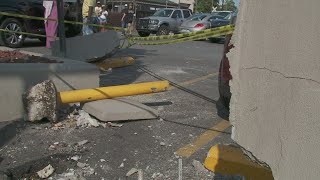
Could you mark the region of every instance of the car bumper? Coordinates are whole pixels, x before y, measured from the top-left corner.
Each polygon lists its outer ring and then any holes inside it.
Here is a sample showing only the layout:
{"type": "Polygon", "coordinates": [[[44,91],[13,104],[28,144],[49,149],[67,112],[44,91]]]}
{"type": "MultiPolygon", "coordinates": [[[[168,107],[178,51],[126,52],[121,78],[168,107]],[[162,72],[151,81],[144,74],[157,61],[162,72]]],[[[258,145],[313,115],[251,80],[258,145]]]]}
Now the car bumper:
{"type": "Polygon", "coordinates": [[[207,29],[204,27],[200,28],[188,27],[180,27],[179,30],[180,33],[187,33],[201,31],[207,29]]]}
{"type": "Polygon", "coordinates": [[[150,25],[150,24],[147,26],[139,26],[135,29],[138,31],[146,31],[144,32],[151,31],[156,31],[154,32],[158,31],[159,27],[159,25],[150,25]]]}

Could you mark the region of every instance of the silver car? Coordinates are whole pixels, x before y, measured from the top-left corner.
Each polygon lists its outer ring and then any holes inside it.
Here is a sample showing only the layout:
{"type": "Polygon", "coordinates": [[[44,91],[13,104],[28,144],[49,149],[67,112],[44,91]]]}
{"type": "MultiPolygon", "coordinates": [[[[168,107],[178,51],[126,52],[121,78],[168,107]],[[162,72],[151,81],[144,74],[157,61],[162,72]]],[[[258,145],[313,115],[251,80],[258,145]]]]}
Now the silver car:
{"type": "Polygon", "coordinates": [[[211,28],[211,25],[213,21],[218,19],[222,19],[225,17],[213,14],[195,14],[189,18],[181,24],[179,32],[182,33],[186,33],[199,31],[211,28]]]}

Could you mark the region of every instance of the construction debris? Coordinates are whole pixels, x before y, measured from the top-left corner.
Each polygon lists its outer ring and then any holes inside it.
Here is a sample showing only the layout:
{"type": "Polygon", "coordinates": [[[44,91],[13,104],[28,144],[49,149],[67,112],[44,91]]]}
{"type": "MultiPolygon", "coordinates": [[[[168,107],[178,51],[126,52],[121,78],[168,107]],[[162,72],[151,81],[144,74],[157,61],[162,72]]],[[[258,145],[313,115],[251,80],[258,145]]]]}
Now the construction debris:
{"type": "Polygon", "coordinates": [[[69,159],[76,161],[77,161],[81,158],[77,155],[72,157],[69,159]]]}
{"type": "Polygon", "coordinates": [[[139,169],[138,172],[138,180],[143,180],[143,173],[142,169],[139,169]]]}
{"type": "Polygon", "coordinates": [[[124,167],[124,163],[122,162],[119,167],[119,168],[123,168],[124,167]]]}
{"type": "Polygon", "coordinates": [[[82,146],[87,143],[88,143],[88,140],[82,140],[84,141],[80,141],[76,144],[78,144],[78,146],[82,146]]]}
{"type": "Polygon", "coordinates": [[[88,166],[88,164],[79,162],[78,161],[77,166],[80,168],[84,168],[88,166]]]}
{"type": "Polygon", "coordinates": [[[26,121],[30,121],[32,122],[39,121],[45,118],[52,122],[56,122],[57,120],[57,102],[56,104],[57,97],[56,90],[55,86],[53,82],[49,80],[47,80],[32,87],[30,90],[23,94],[23,102],[26,114],[25,117],[24,115],[26,121]]]}
{"type": "Polygon", "coordinates": [[[38,176],[43,179],[47,178],[52,175],[55,169],[54,169],[50,164],[43,169],[37,172],[38,176]]]}
{"type": "Polygon", "coordinates": [[[126,177],[128,177],[138,172],[138,169],[134,168],[133,168],[127,172],[126,177]]]}
{"type": "Polygon", "coordinates": [[[111,127],[121,127],[124,125],[122,124],[115,123],[109,122],[107,122],[108,126],[111,127]]]}
{"type": "Polygon", "coordinates": [[[79,110],[79,115],[76,117],[77,121],[77,126],[84,127],[97,127],[101,124],[97,120],[93,118],[87,113],[83,110],[79,110]]]}

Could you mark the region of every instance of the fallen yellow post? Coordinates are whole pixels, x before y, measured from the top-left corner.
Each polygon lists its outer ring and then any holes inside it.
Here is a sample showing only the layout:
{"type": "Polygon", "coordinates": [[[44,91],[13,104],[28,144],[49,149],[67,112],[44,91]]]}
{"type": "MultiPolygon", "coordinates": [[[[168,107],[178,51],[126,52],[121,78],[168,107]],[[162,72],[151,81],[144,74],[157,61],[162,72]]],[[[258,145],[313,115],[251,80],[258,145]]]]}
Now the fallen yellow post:
{"type": "Polygon", "coordinates": [[[204,166],[215,173],[218,173],[228,175],[239,175],[244,176],[248,180],[273,180],[272,171],[268,168],[260,165],[250,160],[244,153],[241,149],[236,147],[223,145],[218,144],[212,147],[209,151],[206,159],[205,160],[204,166]]]}
{"type": "Polygon", "coordinates": [[[114,58],[110,58],[103,61],[102,61],[95,63],[97,67],[101,69],[102,70],[108,70],[110,68],[116,68],[128,66],[134,64],[135,60],[131,57],[116,57],[114,58]]]}
{"type": "Polygon", "coordinates": [[[169,86],[169,82],[167,81],[157,81],[153,82],[139,83],[136,84],[124,85],[105,87],[96,88],[79,90],[75,90],[69,91],[59,92],[59,96],[62,103],[71,103],[82,102],[106,99],[119,97],[136,95],[143,94],[153,93],[165,91],[167,90],[169,86]]]}

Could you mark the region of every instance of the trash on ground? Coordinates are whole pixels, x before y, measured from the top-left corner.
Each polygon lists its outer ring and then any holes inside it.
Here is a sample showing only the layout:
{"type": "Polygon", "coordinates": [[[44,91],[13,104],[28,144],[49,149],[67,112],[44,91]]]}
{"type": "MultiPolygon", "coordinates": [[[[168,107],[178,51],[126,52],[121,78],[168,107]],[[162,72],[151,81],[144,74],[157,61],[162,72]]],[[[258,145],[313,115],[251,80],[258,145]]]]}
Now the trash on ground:
{"type": "Polygon", "coordinates": [[[37,172],[38,176],[43,179],[47,178],[52,175],[55,169],[54,169],[50,164],[43,169],[37,172]]]}
{"type": "Polygon", "coordinates": [[[104,159],[100,159],[100,162],[105,162],[107,160],[104,159]]]}
{"type": "Polygon", "coordinates": [[[138,172],[138,169],[134,168],[133,168],[127,172],[126,177],[128,177],[138,172]]]}
{"type": "Polygon", "coordinates": [[[160,143],[161,146],[165,146],[166,145],[165,142],[160,142],[160,143]]]}

